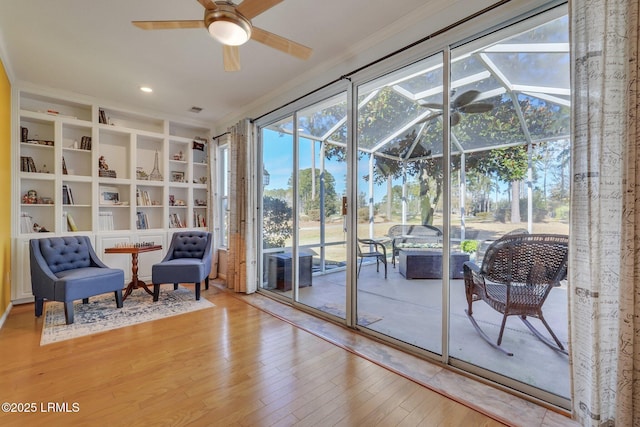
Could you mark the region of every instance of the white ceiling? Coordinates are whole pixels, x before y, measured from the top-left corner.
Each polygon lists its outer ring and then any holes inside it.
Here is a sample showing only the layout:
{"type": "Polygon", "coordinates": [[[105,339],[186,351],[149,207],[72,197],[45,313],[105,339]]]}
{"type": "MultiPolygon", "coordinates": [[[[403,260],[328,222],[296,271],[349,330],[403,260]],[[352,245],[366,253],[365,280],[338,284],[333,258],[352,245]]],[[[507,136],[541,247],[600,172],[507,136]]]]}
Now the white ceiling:
{"type": "MultiPolygon", "coordinates": [[[[221,46],[202,29],[144,31],[133,27],[131,20],[203,19],[203,7],[195,0],[0,0],[0,55],[14,83],[21,85],[35,85],[90,96],[113,105],[200,120],[213,125],[249,109],[261,100],[281,94],[293,85],[318,77],[339,63],[351,70],[362,64],[353,59],[376,45],[378,50],[373,60],[393,51],[384,42],[412,27],[413,22],[454,7],[455,1],[431,0],[286,0],[252,20],[254,25],[311,47],[314,54],[305,62],[253,41],[240,47],[241,72],[229,73],[223,71],[221,46]],[[149,85],[155,90],[151,95],[139,91],[140,85],[149,85]],[[188,112],[193,105],[204,109],[198,114],[188,112]]],[[[412,29],[409,42],[418,40],[448,23],[439,21],[429,28],[412,29]]],[[[477,1],[471,8],[479,8],[491,1],[477,1]]],[[[326,83],[339,77],[327,72],[326,83]]]]}

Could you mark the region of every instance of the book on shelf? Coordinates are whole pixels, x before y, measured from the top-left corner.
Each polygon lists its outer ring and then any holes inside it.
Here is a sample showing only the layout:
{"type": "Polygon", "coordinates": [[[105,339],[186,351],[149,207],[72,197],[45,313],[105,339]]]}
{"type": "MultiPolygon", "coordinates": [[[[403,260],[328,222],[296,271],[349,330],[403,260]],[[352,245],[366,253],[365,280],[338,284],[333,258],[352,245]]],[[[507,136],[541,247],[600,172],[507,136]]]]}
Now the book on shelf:
{"type": "Polygon", "coordinates": [[[21,156],[21,171],[24,172],[37,172],[37,170],[33,158],[29,156],[21,156]]]}
{"type": "Polygon", "coordinates": [[[146,213],[142,212],[137,212],[137,216],[136,223],[137,229],[147,229],[149,228],[148,219],[146,213]]]}
{"type": "Polygon", "coordinates": [[[80,149],[85,150],[89,150],[89,152],[92,148],[91,137],[89,136],[82,136],[81,140],[80,149]]]}
{"type": "Polygon", "coordinates": [[[68,173],[66,163],[64,156],[62,158],[62,173],[65,175],[69,174],[68,173]]]}
{"type": "Polygon", "coordinates": [[[71,213],[67,212],[65,212],[66,217],[67,221],[67,231],[78,231],[78,228],[73,217],[71,213]]]}
{"type": "Polygon", "coordinates": [[[113,212],[109,211],[103,211],[99,212],[99,228],[101,231],[105,231],[114,230],[113,212]]]}
{"type": "Polygon", "coordinates": [[[28,214],[23,212],[21,215],[20,220],[20,232],[23,234],[28,233],[32,233],[33,231],[33,222],[32,217],[28,214]]]}
{"type": "Polygon", "coordinates": [[[171,213],[169,216],[170,224],[169,223],[169,228],[184,228],[185,226],[180,217],[179,214],[175,213],[171,213]]]}
{"type": "Polygon", "coordinates": [[[204,215],[197,213],[194,212],[194,226],[197,227],[206,227],[206,220],[204,216],[204,215]]]}
{"type": "Polygon", "coordinates": [[[70,187],[65,184],[62,186],[63,196],[63,204],[66,205],[73,205],[74,203],[72,192],[70,188],[70,187]]]}
{"type": "Polygon", "coordinates": [[[148,191],[144,190],[136,189],[136,201],[138,206],[152,206],[152,202],[148,191]]]}

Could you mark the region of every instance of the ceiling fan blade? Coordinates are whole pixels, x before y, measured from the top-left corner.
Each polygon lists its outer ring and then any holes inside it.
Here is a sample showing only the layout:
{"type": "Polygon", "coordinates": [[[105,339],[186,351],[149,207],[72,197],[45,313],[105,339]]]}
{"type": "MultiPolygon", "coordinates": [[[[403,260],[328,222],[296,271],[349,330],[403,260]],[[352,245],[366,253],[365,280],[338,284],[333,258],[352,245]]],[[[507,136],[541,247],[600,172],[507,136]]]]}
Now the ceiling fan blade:
{"type": "Polygon", "coordinates": [[[259,28],[253,26],[251,37],[254,40],[264,44],[268,46],[304,60],[308,59],[312,53],[312,49],[305,46],[259,28]]]}
{"type": "MultiPolygon", "coordinates": [[[[284,0],[245,0],[235,8],[236,10],[245,17],[250,20],[255,17],[276,5],[282,2],[284,0]]],[[[207,0],[199,0],[202,4],[202,1],[209,1],[207,0]]]]}
{"type": "Polygon", "coordinates": [[[494,108],[493,104],[485,103],[471,103],[473,104],[468,104],[463,106],[459,108],[459,112],[460,111],[464,113],[482,113],[490,111],[494,108]]]}
{"type": "Polygon", "coordinates": [[[450,116],[450,120],[451,126],[455,126],[460,123],[461,118],[461,114],[457,111],[456,111],[450,116]]]}
{"type": "Polygon", "coordinates": [[[174,20],[170,21],[132,21],[133,25],[144,30],[153,30],[176,29],[180,29],[203,28],[205,27],[203,20],[174,20]]]}
{"type": "Polygon", "coordinates": [[[213,10],[217,9],[217,5],[211,0],[198,0],[198,1],[205,9],[209,10],[213,10]]]}
{"type": "Polygon", "coordinates": [[[418,101],[418,104],[423,107],[438,110],[442,110],[444,109],[443,104],[437,103],[429,103],[418,101]]]}
{"type": "Polygon", "coordinates": [[[239,71],[240,69],[239,50],[238,46],[223,45],[223,56],[224,70],[228,72],[239,71]]]}
{"type": "Polygon", "coordinates": [[[443,113],[441,112],[436,113],[430,114],[416,122],[414,125],[418,125],[434,119],[442,115],[443,113]]]}
{"type": "Polygon", "coordinates": [[[472,102],[479,96],[480,92],[476,90],[469,90],[459,95],[452,103],[452,108],[456,109],[468,104],[472,102]]]}

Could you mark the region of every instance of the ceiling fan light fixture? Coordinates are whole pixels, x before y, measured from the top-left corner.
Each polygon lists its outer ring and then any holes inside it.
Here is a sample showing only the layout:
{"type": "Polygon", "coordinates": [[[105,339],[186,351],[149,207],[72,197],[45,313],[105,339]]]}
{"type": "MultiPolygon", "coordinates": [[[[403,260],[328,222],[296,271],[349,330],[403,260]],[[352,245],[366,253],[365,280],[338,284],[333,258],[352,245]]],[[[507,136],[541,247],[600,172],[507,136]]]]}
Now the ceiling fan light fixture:
{"type": "Polygon", "coordinates": [[[247,42],[251,36],[251,23],[244,17],[233,10],[229,10],[220,6],[215,11],[208,11],[205,19],[205,23],[211,36],[223,44],[231,46],[238,46],[247,42]]]}

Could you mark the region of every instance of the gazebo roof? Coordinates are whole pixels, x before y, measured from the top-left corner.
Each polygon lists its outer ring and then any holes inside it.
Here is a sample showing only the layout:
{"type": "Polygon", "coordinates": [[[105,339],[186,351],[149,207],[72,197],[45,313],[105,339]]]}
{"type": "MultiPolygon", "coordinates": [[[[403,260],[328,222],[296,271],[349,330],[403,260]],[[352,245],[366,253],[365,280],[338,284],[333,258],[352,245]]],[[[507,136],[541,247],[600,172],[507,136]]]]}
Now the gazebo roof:
{"type": "MultiPolygon", "coordinates": [[[[459,113],[460,122],[452,127],[452,153],[482,151],[500,147],[569,139],[570,128],[570,101],[568,19],[565,14],[550,21],[530,20],[456,47],[451,52],[451,95],[452,115],[459,113]],[[456,98],[470,91],[479,91],[472,103],[493,104],[491,111],[472,114],[456,108],[456,98]]],[[[358,87],[359,116],[358,129],[358,147],[360,151],[401,161],[442,155],[442,124],[443,78],[442,53],[430,57],[358,87]],[[390,105],[397,114],[387,119],[368,120],[368,115],[378,114],[379,105],[390,105]]],[[[347,108],[344,94],[316,104],[298,113],[298,128],[300,137],[342,146],[346,144],[346,121],[347,108]]],[[[283,132],[291,134],[293,123],[288,119],[273,125],[283,132]]]]}

